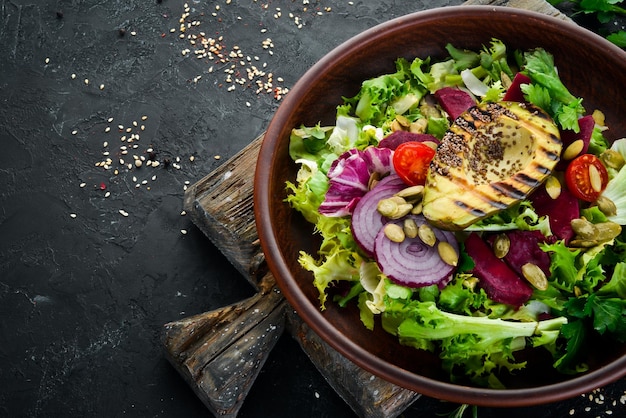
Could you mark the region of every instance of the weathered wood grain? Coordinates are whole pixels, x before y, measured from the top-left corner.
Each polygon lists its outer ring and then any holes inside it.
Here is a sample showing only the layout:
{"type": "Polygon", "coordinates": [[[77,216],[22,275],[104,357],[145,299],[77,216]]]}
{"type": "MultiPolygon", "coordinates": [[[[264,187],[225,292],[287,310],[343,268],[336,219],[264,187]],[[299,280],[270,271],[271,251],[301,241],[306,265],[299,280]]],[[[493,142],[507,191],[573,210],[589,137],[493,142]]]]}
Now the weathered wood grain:
{"type": "Polygon", "coordinates": [[[269,274],[262,279],[259,293],[244,301],[213,311],[204,313],[164,325],[162,340],[168,359],[185,379],[205,405],[215,416],[226,417],[236,417],[248,392],[275,344],[284,331],[286,302],[275,285],[273,277],[269,274]]]}
{"type": "Polygon", "coordinates": [[[188,188],[184,197],[183,207],[194,223],[221,251],[236,269],[257,289],[260,280],[267,270],[263,268],[264,257],[260,248],[254,217],[253,204],[254,172],[263,134],[221,166],[188,188]]]}

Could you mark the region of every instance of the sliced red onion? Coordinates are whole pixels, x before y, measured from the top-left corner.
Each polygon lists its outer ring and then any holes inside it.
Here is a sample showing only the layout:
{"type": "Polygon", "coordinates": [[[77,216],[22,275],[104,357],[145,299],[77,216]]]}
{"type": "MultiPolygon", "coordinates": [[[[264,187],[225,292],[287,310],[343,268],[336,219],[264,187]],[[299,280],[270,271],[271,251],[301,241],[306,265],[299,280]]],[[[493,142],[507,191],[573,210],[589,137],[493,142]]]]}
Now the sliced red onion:
{"type": "Polygon", "coordinates": [[[377,234],[387,220],[377,211],[378,201],[392,196],[399,191],[407,187],[405,183],[395,174],[391,174],[383,179],[371,190],[364,195],[356,205],[352,214],[351,227],[353,236],[356,242],[368,256],[373,257],[374,253],[374,244],[377,234]]]}
{"type": "MultiPolygon", "coordinates": [[[[400,243],[392,241],[385,235],[384,228],[381,228],[375,240],[375,257],[381,271],[391,280],[398,284],[409,287],[421,287],[436,284],[442,287],[446,285],[452,277],[455,267],[444,262],[438,253],[437,244],[442,241],[448,242],[459,253],[458,244],[454,233],[430,226],[437,239],[437,243],[433,246],[426,245],[419,237],[413,238],[406,238],[400,243]]],[[[426,223],[425,217],[420,216],[410,216],[419,225],[426,223]]],[[[405,218],[394,222],[402,226],[405,218]]]]}

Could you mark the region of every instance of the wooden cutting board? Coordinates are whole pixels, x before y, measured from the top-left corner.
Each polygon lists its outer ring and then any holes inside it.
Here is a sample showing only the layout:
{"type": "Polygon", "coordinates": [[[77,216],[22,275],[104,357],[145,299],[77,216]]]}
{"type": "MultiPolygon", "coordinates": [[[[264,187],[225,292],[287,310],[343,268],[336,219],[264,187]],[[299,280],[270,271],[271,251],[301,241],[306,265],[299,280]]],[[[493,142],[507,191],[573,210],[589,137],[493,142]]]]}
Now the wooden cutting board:
{"type": "MultiPolygon", "coordinates": [[[[287,331],[294,337],[322,375],[358,416],[369,418],[398,416],[421,395],[385,381],[360,368],[338,353],[313,332],[286,303],[265,265],[256,230],[252,203],[254,174],[258,154],[263,138],[262,134],[220,167],[187,189],[184,198],[184,208],[194,223],[220,250],[257,291],[253,297],[230,306],[165,324],[163,329],[162,340],[167,357],[210,411],[217,417],[236,417],[258,374],[280,336],[287,331]]],[[[543,0],[469,0],[464,5],[491,5],[515,7],[541,12],[566,20],[570,20],[543,0]]]]}

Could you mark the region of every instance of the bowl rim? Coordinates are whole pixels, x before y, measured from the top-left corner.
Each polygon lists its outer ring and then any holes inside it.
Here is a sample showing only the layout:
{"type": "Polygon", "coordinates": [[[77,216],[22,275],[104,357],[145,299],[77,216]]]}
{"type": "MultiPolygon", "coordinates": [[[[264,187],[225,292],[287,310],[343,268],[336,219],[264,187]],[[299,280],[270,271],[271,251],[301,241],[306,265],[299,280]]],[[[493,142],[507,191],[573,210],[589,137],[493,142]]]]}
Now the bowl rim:
{"type": "Polygon", "coordinates": [[[568,31],[572,37],[590,38],[612,54],[619,55],[626,61],[626,52],[600,36],[572,22],[537,12],[503,6],[461,5],[434,8],[415,12],[383,22],[354,36],[340,44],[325,55],[304,74],[285,97],[271,120],[260,148],[258,160],[272,163],[257,163],[254,182],[254,213],[260,243],[269,268],[282,292],[291,306],[311,329],[335,350],[363,369],[389,382],[424,395],[452,402],[495,407],[501,406],[518,407],[543,404],[568,399],[604,386],[626,375],[626,354],[610,363],[593,371],[566,381],[528,388],[502,390],[459,385],[429,378],[404,369],[372,354],[344,336],[342,332],[332,326],[322,327],[324,323],[328,324],[317,305],[311,304],[297,284],[287,265],[278,243],[278,239],[270,223],[270,199],[269,191],[271,168],[277,161],[275,151],[279,132],[292,106],[308,93],[307,85],[316,80],[321,69],[339,60],[392,28],[396,30],[417,20],[423,21],[436,19],[465,18],[469,15],[476,16],[485,16],[496,13],[532,20],[568,31]]]}

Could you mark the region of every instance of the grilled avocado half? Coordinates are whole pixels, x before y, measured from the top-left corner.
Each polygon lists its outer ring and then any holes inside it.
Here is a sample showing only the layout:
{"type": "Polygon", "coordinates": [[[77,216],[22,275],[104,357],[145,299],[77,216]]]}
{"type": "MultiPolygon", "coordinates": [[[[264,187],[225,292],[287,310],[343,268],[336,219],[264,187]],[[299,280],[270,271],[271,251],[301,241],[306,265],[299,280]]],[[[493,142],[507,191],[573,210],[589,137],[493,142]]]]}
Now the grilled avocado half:
{"type": "Polygon", "coordinates": [[[515,102],[483,103],[469,109],[456,119],[442,140],[430,165],[423,195],[423,215],[433,224],[442,229],[457,230],[465,228],[481,219],[494,214],[524,199],[548,177],[559,160],[562,148],[559,131],[550,116],[540,108],[527,104],[515,102]]]}

